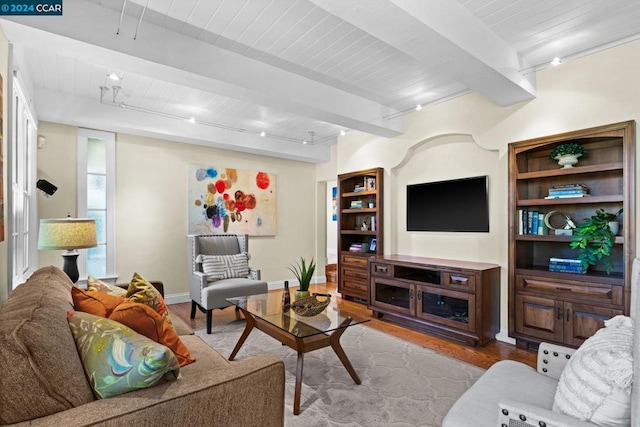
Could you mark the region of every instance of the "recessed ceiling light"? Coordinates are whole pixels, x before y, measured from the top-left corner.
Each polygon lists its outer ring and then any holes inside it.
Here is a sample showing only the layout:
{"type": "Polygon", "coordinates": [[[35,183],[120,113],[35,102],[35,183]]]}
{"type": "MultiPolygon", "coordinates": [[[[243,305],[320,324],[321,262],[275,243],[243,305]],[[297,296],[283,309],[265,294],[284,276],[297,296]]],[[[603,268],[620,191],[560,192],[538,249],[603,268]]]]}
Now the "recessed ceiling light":
{"type": "Polygon", "coordinates": [[[553,66],[556,66],[562,64],[562,62],[561,58],[557,57],[556,57],[549,63],[553,66]]]}
{"type": "Polygon", "coordinates": [[[346,134],[345,130],[341,130],[340,133],[341,136],[345,136],[346,134]]]}
{"type": "Polygon", "coordinates": [[[120,79],[120,77],[114,72],[112,72],[106,75],[110,78],[108,79],[110,79],[114,81],[119,81],[120,79]]]}
{"type": "Polygon", "coordinates": [[[416,107],[416,110],[419,111],[422,109],[421,103],[420,105],[419,103],[416,107]]]}
{"type": "Polygon", "coordinates": [[[123,100],[119,105],[121,106],[119,107],[126,108],[127,108],[127,106],[123,100]]]}
{"type": "Polygon", "coordinates": [[[192,117],[188,120],[191,124],[195,124],[196,121],[194,117],[192,117]]]}
{"type": "Polygon", "coordinates": [[[260,134],[261,137],[264,137],[266,134],[263,130],[260,134]]]}
{"type": "Polygon", "coordinates": [[[303,140],[303,144],[306,144],[304,145],[308,144],[308,141],[307,140],[303,140]]]}

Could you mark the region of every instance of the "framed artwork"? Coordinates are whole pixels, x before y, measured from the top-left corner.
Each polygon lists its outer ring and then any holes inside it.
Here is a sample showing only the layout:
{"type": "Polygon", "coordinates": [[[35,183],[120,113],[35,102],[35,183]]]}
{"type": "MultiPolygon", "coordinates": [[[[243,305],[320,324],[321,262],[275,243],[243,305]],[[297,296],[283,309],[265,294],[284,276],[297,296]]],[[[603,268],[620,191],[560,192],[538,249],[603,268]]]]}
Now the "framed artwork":
{"type": "Polygon", "coordinates": [[[373,238],[370,243],[369,250],[370,252],[374,252],[376,251],[377,243],[377,239],[375,238],[373,238]]]}
{"type": "Polygon", "coordinates": [[[252,236],[272,236],[276,234],[277,205],[276,200],[276,175],[267,172],[239,170],[231,168],[205,167],[193,165],[189,166],[188,192],[188,234],[248,234],[252,236]]]}
{"type": "Polygon", "coordinates": [[[332,187],[332,219],[333,221],[337,221],[337,187],[332,187]]]}

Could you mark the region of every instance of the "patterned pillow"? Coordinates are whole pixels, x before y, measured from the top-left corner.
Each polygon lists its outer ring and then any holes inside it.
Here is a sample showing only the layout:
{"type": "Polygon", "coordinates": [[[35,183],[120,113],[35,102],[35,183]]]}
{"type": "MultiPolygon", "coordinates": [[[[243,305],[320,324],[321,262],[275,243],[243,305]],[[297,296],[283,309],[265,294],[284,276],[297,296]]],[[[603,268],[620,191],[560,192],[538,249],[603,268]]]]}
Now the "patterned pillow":
{"type": "Polygon", "coordinates": [[[108,294],[120,296],[126,296],[127,292],[126,290],[114,285],[109,284],[99,280],[89,275],[87,282],[87,290],[93,290],[101,292],[108,294]]]}
{"type": "Polygon", "coordinates": [[[85,312],[102,317],[108,317],[117,306],[123,302],[127,301],[126,297],[108,294],[93,290],[85,291],[75,286],[73,286],[71,292],[75,309],[79,311],[85,312]]]}
{"type": "Polygon", "coordinates": [[[633,331],[633,320],[625,316],[617,316],[605,322],[605,327],[599,330],[582,344],[567,363],[559,380],[554,400],[553,410],[599,425],[614,426],[630,426],[631,387],[633,379],[633,358],[632,353],[633,331]]]}
{"type": "Polygon", "coordinates": [[[204,274],[211,280],[219,280],[231,278],[243,278],[249,276],[249,267],[248,265],[249,255],[246,251],[242,253],[233,255],[199,255],[197,261],[201,262],[204,274]]]}
{"type": "Polygon", "coordinates": [[[152,308],[165,319],[173,329],[173,325],[168,310],[163,297],[155,287],[143,277],[135,272],[129,285],[126,296],[130,301],[144,304],[152,308]]]}
{"type": "Polygon", "coordinates": [[[180,368],[196,361],[192,355],[187,348],[182,342],[173,328],[156,312],[150,307],[141,303],[131,302],[123,302],[110,314],[109,319],[116,321],[124,325],[154,341],[169,347],[177,358],[180,366],[180,368]]]}
{"type": "Polygon", "coordinates": [[[106,398],[139,389],[149,387],[167,380],[177,379],[179,374],[179,364],[172,351],[166,347],[138,334],[129,328],[115,321],[86,313],[69,311],[68,320],[87,377],[95,394],[100,398],[106,398]]]}

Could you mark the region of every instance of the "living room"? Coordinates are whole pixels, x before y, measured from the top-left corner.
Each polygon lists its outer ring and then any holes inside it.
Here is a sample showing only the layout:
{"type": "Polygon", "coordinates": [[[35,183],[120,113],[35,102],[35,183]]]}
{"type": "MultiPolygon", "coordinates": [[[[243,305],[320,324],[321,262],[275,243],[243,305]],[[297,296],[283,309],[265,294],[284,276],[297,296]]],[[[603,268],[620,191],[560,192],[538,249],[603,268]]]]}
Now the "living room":
{"type": "MultiPolygon", "coordinates": [[[[640,66],[640,40],[631,41],[568,61],[557,67],[545,67],[535,72],[536,98],[508,106],[500,106],[477,92],[468,93],[403,114],[405,129],[401,136],[385,137],[354,131],[338,137],[327,162],[310,162],[192,144],[148,135],[120,132],[118,124],[100,130],[115,132],[117,141],[116,160],[116,260],[118,281],[128,281],[135,272],[164,282],[166,299],[169,304],[188,302],[187,173],[190,165],[229,167],[245,170],[264,170],[277,175],[277,231],[275,235],[250,237],[251,265],[260,269],[271,290],[276,289],[292,277],[287,267],[301,256],[314,257],[318,262],[316,280],[321,281],[326,261],[326,189],[340,174],[376,167],[384,168],[385,217],[383,253],[451,259],[498,264],[500,268],[500,330],[495,339],[511,344],[515,341],[509,337],[508,277],[508,143],[640,118],[639,87],[636,83],[636,65],[640,66]],[[488,233],[423,233],[406,231],[405,191],[408,184],[470,177],[488,175],[490,228],[488,233]]],[[[40,121],[36,133],[47,141],[37,152],[37,175],[54,181],[59,190],[53,197],[37,192],[37,219],[60,218],[77,211],[77,145],[79,125],[40,121]]],[[[11,74],[9,40],[3,36],[0,41],[0,73],[4,78],[4,93],[8,94],[6,82],[11,74]]],[[[63,264],[59,251],[38,251],[36,267],[63,264]]],[[[0,242],[0,264],[5,272],[11,260],[7,240],[0,242]]],[[[7,300],[11,287],[10,278],[2,276],[0,280],[0,302],[7,300]]],[[[638,238],[629,244],[634,254],[638,238]]],[[[12,219],[5,207],[5,224],[12,219]]],[[[5,142],[3,153],[6,165],[8,156],[5,142]]],[[[4,124],[3,135],[9,135],[8,125],[4,124]]],[[[635,228],[640,227],[637,218],[632,218],[635,228]]],[[[2,172],[7,186],[7,169],[2,172]]],[[[5,206],[9,189],[5,188],[5,206]]]]}

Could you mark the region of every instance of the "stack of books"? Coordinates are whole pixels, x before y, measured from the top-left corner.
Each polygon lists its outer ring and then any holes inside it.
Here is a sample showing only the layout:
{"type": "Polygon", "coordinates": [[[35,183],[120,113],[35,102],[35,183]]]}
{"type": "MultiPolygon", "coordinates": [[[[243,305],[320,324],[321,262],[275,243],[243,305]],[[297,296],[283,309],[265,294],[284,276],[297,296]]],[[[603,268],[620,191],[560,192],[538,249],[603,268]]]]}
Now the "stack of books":
{"type": "Polygon", "coordinates": [[[370,246],[366,243],[352,243],[350,246],[349,251],[352,252],[367,252],[370,246]]]}
{"type": "Polygon", "coordinates": [[[583,266],[581,261],[577,259],[551,258],[550,257],[549,266],[549,271],[556,272],[570,273],[579,274],[585,274],[586,270],[583,266]]]}
{"type": "Polygon", "coordinates": [[[565,198],[584,197],[589,195],[589,190],[587,186],[583,184],[563,184],[561,185],[556,185],[552,186],[549,190],[548,195],[545,199],[556,199],[565,198]]]}
{"type": "Polygon", "coordinates": [[[363,184],[356,184],[354,188],[353,192],[361,192],[365,191],[365,185],[363,184]]]}
{"type": "Polygon", "coordinates": [[[359,201],[351,201],[350,206],[351,209],[361,209],[362,207],[362,201],[358,200],[359,201]]]}

